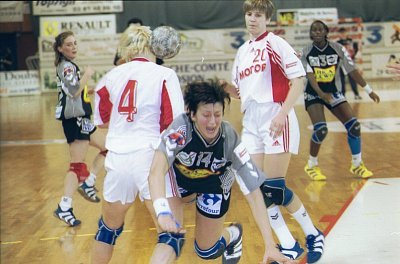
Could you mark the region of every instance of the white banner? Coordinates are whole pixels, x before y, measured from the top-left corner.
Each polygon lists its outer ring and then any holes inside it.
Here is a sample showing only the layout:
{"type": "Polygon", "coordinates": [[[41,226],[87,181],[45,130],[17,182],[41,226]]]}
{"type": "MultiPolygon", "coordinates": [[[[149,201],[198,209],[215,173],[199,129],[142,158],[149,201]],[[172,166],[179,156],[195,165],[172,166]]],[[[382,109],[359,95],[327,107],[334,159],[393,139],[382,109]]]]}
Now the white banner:
{"type": "Polygon", "coordinates": [[[39,71],[11,71],[7,72],[0,72],[0,96],[26,95],[35,94],[40,94],[39,75],[39,71]]]}
{"type": "Polygon", "coordinates": [[[385,46],[388,47],[400,47],[400,22],[393,22],[389,23],[385,23],[384,25],[385,31],[385,46]]]}
{"type": "Polygon", "coordinates": [[[372,60],[371,65],[372,63],[372,77],[374,78],[387,77],[395,77],[395,74],[390,73],[390,71],[386,66],[386,65],[391,64],[395,64],[399,65],[400,63],[400,53],[396,53],[394,52],[392,53],[372,54],[371,56],[372,60]]]}
{"type": "MultiPolygon", "coordinates": [[[[94,60],[105,59],[109,61],[110,65],[112,65],[113,59],[117,49],[120,34],[112,34],[110,35],[104,35],[82,36],[75,36],[77,42],[78,48],[77,61],[85,62],[90,60],[94,60]]],[[[55,54],[53,49],[54,37],[39,37],[39,48],[40,60],[43,66],[47,66],[49,61],[52,66],[55,56],[55,54]]]]}
{"type": "Polygon", "coordinates": [[[113,1],[32,1],[33,15],[55,15],[60,14],[65,15],[88,14],[111,13],[118,13],[123,12],[123,1],[118,1],[113,1]]]}
{"type": "Polygon", "coordinates": [[[23,22],[24,6],[24,2],[22,1],[1,1],[0,4],[0,23],[13,22],[23,22]]]}
{"type": "Polygon", "coordinates": [[[110,14],[108,15],[101,15],[79,16],[64,16],[44,17],[40,17],[40,36],[50,36],[54,37],[64,31],[70,31],[74,32],[76,36],[100,35],[107,34],[116,34],[116,19],[114,14],[110,14]]]}
{"type": "Polygon", "coordinates": [[[299,9],[277,9],[277,20],[278,24],[283,25],[304,25],[308,26],[315,20],[321,20],[329,24],[334,23],[338,23],[338,13],[337,8],[303,8],[299,9]]]}
{"type": "Polygon", "coordinates": [[[363,38],[363,43],[365,47],[383,47],[385,44],[384,39],[385,31],[384,24],[382,23],[364,23],[363,38]]]}
{"type": "Polygon", "coordinates": [[[188,58],[185,60],[178,60],[178,57],[177,57],[170,61],[166,61],[164,66],[168,67],[174,70],[177,74],[181,84],[183,88],[187,83],[195,81],[203,81],[209,79],[213,79],[217,77],[220,79],[225,79],[230,82],[231,78],[231,72],[234,58],[230,55],[214,56],[213,55],[209,56],[205,55],[200,60],[196,57],[188,58]]]}

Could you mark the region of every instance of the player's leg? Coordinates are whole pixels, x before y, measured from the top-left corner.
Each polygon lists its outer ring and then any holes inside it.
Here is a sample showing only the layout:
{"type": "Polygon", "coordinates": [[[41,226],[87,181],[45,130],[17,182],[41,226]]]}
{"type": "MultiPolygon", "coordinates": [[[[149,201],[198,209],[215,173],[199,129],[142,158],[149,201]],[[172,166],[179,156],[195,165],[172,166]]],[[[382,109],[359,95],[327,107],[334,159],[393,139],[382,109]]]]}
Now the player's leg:
{"type": "Polygon", "coordinates": [[[98,148],[99,152],[94,159],[90,170],[90,174],[88,178],[79,186],[78,190],[81,195],[87,200],[91,202],[100,202],[100,198],[97,195],[97,190],[95,186],[97,176],[100,170],[104,168],[104,162],[107,151],[105,147],[105,137],[106,135],[104,129],[95,129],[90,135],[89,145],[98,148]]]}
{"type": "Polygon", "coordinates": [[[67,138],[67,142],[69,143],[70,157],[70,166],[64,180],[64,193],[58,205],[56,210],[53,212],[54,216],[68,224],[70,226],[77,226],[82,222],[76,218],[73,212],[72,205],[73,194],[78,186],[79,182],[83,182],[89,174],[87,167],[84,161],[88,148],[89,140],[75,140],[73,135],[75,135],[74,129],[77,129],[75,122],[69,122],[69,125],[64,125],[64,132],[67,138]]]}
{"type": "Polygon", "coordinates": [[[102,215],[99,220],[98,225],[98,230],[95,236],[95,240],[93,245],[92,254],[92,264],[104,264],[108,263],[111,259],[113,252],[114,246],[118,237],[119,237],[123,230],[123,226],[126,213],[131,205],[132,203],[123,204],[119,202],[110,203],[106,201],[103,201],[102,211],[102,215]]]}
{"type": "MultiPolygon", "coordinates": [[[[218,258],[222,256],[222,263],[231,264],[238,263],[242,254],[242,232],[243,234],[242,226],[238,223],[231,224],[230,226],[224,228],[225,215],[216,218],[212,218],[208,215],[200,210],[198,206],[196,214],[195,243],[195,251],[200,258],[208,260],[218,258]]],[[[210,194],[204,194],[209,196],[213,199],[210,194]]],[[[200,199],[205,198],[202,195],[200,199]]]]}
{"type": "Polygon", "coordinates": [[[304,169],[309,176],[312,180],[325,180],[326,176],[322,174],[320,167],[318,165],[318,154],[323,141],[326,138],[328,131],[324,111],[324,105],[317,101],[309,102],[312,104],[308,105],[306,109],[308,113],[313,126],[313,130],[310,142],[309,158],[307,163],[304,169]]]}
{"type": "Polygon", "coordinates": [[[361,126],[357,119],[354,115],[352,108],[348,102],[344,102],[331,110],[334,115],[343,123],[347,131],[347,137],[352,156],[352,164],[350,168],[350,172],[361,178],[368,178],[374,175],[373,173],[367,169],[362,160],[361,143],[361,126]]]}
{"type": "Polygon", "coordinates": [[[107,173],[104,182],[103,190],[102,213],[99,219],[98,226],[98,230],[95,236],[95,240],[92,251],[92,263],[108,263],[111,259],[116,241],[122,232],[125,216],[130,206],[134,201],[136,196],[139,191],[139,187],[137,184],[137,178],[146,178],[148,174],[142,170],[143,162],[138,160],[142,153],[138,151],[132,153],[120,154],[109,151],[105,161],[105,166],[107,173]]]}

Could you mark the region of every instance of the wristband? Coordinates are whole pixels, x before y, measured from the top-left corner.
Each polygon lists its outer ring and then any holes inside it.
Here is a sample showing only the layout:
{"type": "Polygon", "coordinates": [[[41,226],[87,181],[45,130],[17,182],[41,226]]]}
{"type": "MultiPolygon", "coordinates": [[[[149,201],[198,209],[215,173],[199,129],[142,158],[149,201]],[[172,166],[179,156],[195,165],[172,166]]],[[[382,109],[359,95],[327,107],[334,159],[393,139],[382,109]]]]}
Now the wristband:
{"type": "Polygon", "coordinates": [[[363,88],[366,93],[369,94],[373,92],[372,88],[368,85],[370,84],[366,84],[365,88],[364,86],[363,88]]]}
{"type": "Polygon", "coordinates": [[[157,217],[160,215],[171,214],[172,216],[172,213],[167,200],[166,198],[158,198],[153,202],[153,206],[155,210],[156,215],[157,217]]]}

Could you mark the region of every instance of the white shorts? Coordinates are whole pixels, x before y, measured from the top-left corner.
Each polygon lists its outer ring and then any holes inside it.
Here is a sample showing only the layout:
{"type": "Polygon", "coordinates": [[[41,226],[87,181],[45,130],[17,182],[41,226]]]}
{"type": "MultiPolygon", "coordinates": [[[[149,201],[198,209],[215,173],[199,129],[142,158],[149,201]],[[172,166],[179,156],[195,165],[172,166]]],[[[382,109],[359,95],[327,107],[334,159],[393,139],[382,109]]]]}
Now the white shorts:
{"type": "Polygon", "coordinates": [[[247,107],[243,117],[242,141],[245,145],[250,154],[260,154],[258,153],[272,154],[289,152],[294,154],[298,153],[300,138],[300,133],[298,121],[294,110],[292,108],[287,117],[285,127],[281,136],[275,139],[270,136],[270,127],[271,121],[277,114],[281,108],[281,104],[277,103],[259,103],[252,101],[247,107]]]}
{"type": "MultiPolygon", "coordinates": [[[[111,203],[119,201],[123,204],[128,203],[133,203],[138,193],[141,200],[146,199],[150,199],[150,194],[148,182],[148,177],[154,153],[154,149],[141,149],[133,152],[121,154],[110,151],[108,151],[105,161],[105,168],[107,172],[104,182],[103,191],[104,200],[111,203]]],[[[177,196],[178,194],[175,179],[172,173],[168,172],[165,177],[166,185],[166,193],[167,197],[177,196]]]]}

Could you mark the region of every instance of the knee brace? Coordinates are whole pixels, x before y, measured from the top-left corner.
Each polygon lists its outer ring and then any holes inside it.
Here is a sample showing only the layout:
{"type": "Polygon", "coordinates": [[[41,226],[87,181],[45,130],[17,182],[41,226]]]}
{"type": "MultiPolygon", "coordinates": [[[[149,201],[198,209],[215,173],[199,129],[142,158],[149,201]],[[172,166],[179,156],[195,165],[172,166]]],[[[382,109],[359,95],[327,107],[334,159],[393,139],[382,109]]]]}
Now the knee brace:
{"type": "Polygon", "coordinates": [[[108,151],[109,150],[103,150],[105,151],[100,151],[99,154],[104,155],[102,156],[106,157],[106,155],[108,151]]]}
{"type": "Polygon", "coordinates": [[[99,220],[98,225],[98,230],[95,236],[95,240],[98,241],[111,245],[115,245],[116,240],[119,236],[123,230],[123,224],[120,228],[116,229],[111,229],[105,225],[104,220],[103,222],[102,216],[99,220]]]}
{"type": "Polygon", "coordinates": [[[79,184],[80,183],[81,183],[87,179],[90,174],[90,173],[87,168],[87,165],[84,163],[70,163],[70,166],[69,171],[74,172],[77,176],[79,184]]]}
{"type": "Polygon", "coordinates": [[[158,235],[158,243],[162,243],[166,244],[170,246],[174,249],[175,252],[177,257],[179,257],[180,253],[185,241],[184,238],[184,234],[176,233],[171,233],[163,232],[158,235]]]}
{"type": "Polygon", "coordinates": [[[266,208],[268,208],[272,205],[274,204],[272,200],[271,201],[271,197],[268,197],[266,193],[264,191],[264,185],[263,183],[260,187],[261,192],[263,196],[265,205],[266,205],[266,208]]]}
{"type": "Polygon", "coordinates": [[[272,200],[271,201],[277,205],[281,205],[285,206],[289,204],[292,200],[293,196],[293,192],[285,185],[285,179],[283,178],[274,178],[272,179],[268,179],[264,181],[263,188],[262,190],[266,197],[267,197],[272,200]]]}
{"type": "Polygon", "coordinates": [[[326,122],[319,122],[315,124],[314,125],[313,131],[311,140],[317,144],[321,144],[327,135],[328,131],[327,125],[326,122]]]}
{"type": "Polygon", "coordinates": [[[352,119],[348,121],[344,124],[347,131],[348,137],[353,138],[359,138],[361,134],[361,128],[360,124],[357,120],[356,118],[352,118],[352,119]]]}
{"type": "Polygon", "coordinates": [[[214,246],[206,250],[203,250],[198,247],[196,240],[195,241],[195,250],[197,254],[200,258],[208,260],[213,259],[215,259],[221,256],[223,253],[226,247],[226,243],[225,238],[221,236],[220,240],[218,240],[214,246]]]}

